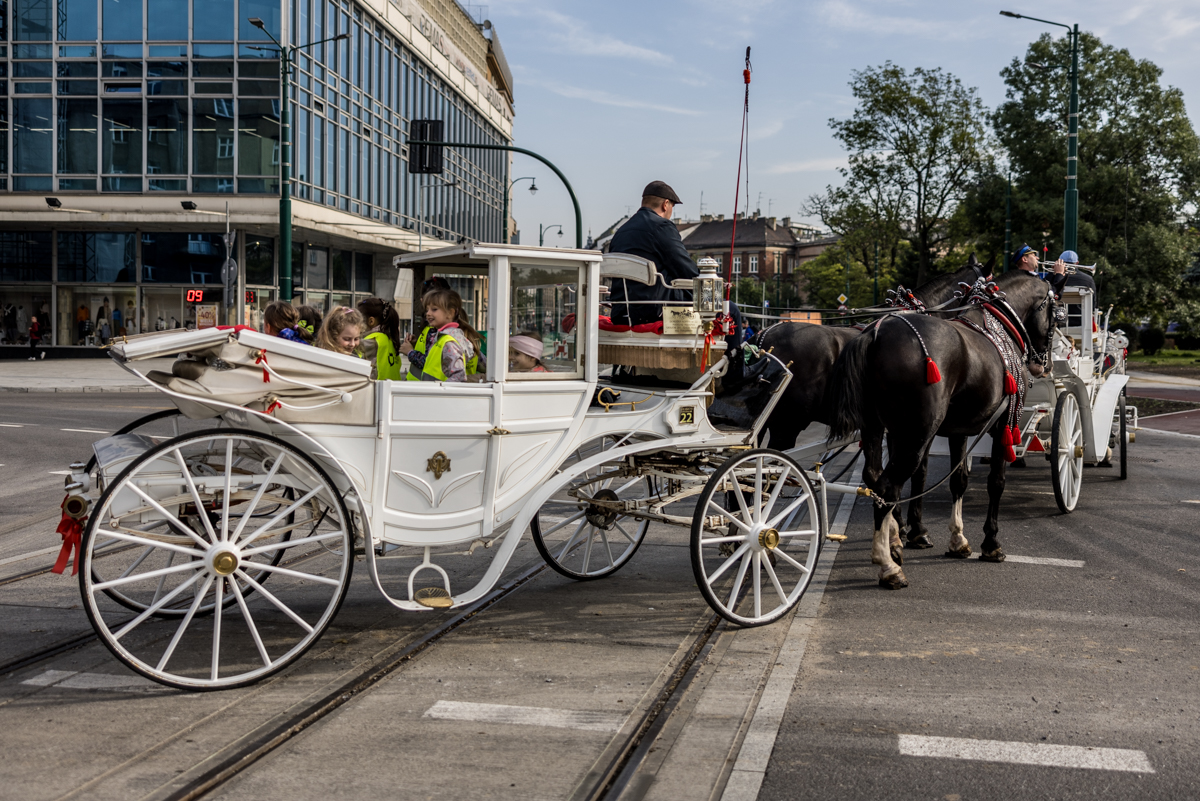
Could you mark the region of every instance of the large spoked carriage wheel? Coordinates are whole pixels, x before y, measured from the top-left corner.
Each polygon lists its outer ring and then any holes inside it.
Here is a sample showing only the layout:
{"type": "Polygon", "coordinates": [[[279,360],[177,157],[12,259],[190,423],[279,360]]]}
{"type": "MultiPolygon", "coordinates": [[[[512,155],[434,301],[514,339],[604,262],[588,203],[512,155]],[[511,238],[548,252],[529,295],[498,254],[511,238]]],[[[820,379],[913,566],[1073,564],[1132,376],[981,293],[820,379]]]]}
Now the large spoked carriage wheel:
{"type": "Polygon", "coordinates": [[[783,616],[799,602],[815,570],[821,547],[819,508],[811,484],[797,462],[780,452],[763,449],[748,451],[729,459],[711,476],[697,502],[691,530],[691,558],[696,581],[706,601],[722,618],[746,627],[765,625],[783,616]]]}
{"type": "Polygon", "coordinates": [[[1051,439],[1051,464],[1052,482],[1056,502],[1061,513],[1070,513],[1076,506],[1080,494],[1083,471],[1083,434],[1082,419],[1077,400],[1069,391],[1059,395],[1054,415],[1051,439]]]}
{"type": "MultiPolygon", "coordinates": [[[[613,574],[631,560],[643,541],[649,526],[649,520],[639,520],[603,504],[589,503],[586,499],[610,502],[645,499],[651,496],[652,486],[649,478],[616,475],[620,462],[603,464],[587,472],[556,493],[531,520],[531,533],[536,548],[547,564],[560,574],[576,580],[594,580],[613,574]],[[579,497],[571,496],[570,490],[577,490],[579,497]]],[[[626,439],[623,435],[606,435],[583,445],[566,460],[560,471],[612,447],[626,439]]]]}
{"type": "Polygon", "coordinates": [[[329,475],[307,455],[280,439],[248,431],[215,429],[178,437],[155,446],[129,465],[101,495],[83,535],[80,583],[85,609],[100,638],[115,656],[135,671],[159,683],[183,689],[212,690],[246,685],[285,668],[319,639],[345,597],[351,573],[353,529],[342,498],[329,475]],[[118,591],[127,602],[114,603],[108,593],[118,591]]]}

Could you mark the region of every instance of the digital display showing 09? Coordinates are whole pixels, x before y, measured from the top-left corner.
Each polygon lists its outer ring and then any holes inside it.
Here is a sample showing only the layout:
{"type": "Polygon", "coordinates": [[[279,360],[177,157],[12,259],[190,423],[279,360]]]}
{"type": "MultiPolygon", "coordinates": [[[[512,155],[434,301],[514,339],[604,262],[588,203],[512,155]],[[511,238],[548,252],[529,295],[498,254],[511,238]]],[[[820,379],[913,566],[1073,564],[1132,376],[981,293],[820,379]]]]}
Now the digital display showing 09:
{"type": "Polygon", "coordinates": [[[185,298],[187,303],[218,303],[222,301],[224,294],[223,288],[196,288],[186,290],[185,298]]]}

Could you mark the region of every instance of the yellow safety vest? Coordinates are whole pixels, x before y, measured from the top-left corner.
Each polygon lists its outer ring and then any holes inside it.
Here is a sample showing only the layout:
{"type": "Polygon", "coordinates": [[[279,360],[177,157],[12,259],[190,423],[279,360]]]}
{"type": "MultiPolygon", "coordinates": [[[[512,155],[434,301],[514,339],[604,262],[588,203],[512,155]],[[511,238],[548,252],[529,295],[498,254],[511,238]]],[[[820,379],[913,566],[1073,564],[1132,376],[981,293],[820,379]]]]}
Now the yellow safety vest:
{"type": "MultiPolygon", "coordinates": [[[[451,334],[444,334],[438,337],[433,346],[426,352],[426,345],[431,327],[427,326],[422,331],[413,350],[422,353],[426,353],[425,365],[423,369],[417,367],[410,361],[410,366],[407,375],[408,380],[435,380],[444,381],[448,380],[442,369],[442,352],[446,338],[451,334]]],[[[473,350],[473,355],[466,363],[466,375],[475,375],[478,370],[478,355],[473,350]]]]}
{"type": "Polygon", "coordinates": [[[398,354],[390,338],[383,332],[370,333],[366,338],[374,341],[376,345],[377,379],[382,380],[400,380],[401,374],[398,354]]]}

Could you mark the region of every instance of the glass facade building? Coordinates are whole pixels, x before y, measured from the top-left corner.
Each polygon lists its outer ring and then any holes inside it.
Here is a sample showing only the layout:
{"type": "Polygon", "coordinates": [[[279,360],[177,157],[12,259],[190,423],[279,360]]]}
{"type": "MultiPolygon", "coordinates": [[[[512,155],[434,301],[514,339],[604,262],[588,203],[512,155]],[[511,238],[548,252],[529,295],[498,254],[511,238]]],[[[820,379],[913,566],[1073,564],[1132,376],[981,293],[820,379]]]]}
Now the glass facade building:
{"type": "Polygon", "coordinates": [[[418,118],[444,119],[448,140],[495,145],[511,142],[511,106],[477,75],[489,73],[489,65],[448,58],[457,52],[487,52],[488,41],[462,8],[450,0],[427,0],[429,19],[412,0],[390,0],[382,14],[348,0],[0,0],[0,203],[30,214],[30,221],[0,223],[0,345],[21,341],[30,311],[46,315],[54,345],[92,344],[121,330],[131,333],[212,321],[208,301],[221,291],[220,266],[231,255],[243,270],[237,314],[218,309],[220,323],[249,319],[278,286],[277,224],[262,223],[280,189],[281,95],[279,60],[269,38],[247,20],[257,17],[274,36],[297,46],[345,33],[349,38],[300,50],[291,79],[293,199],[296,207],[292,264],[298,302],[341,305],[380,290],[375,274],[387,275],[391,256],[413,248],[421,215],[426,239],[500,241],[508,159],[503,151],[447,150],[445,181],[407,173],[407,123],[418,118]],[[233,253],[224,252],[224,217],[198,218],[180,209],[181,199],[215,211],[229,201],[238,235],[233,253]],[[452,13],[477,40],[452,52],[434,21],[452,13]],[[119,226],[98,219],[110,205],[145,212],[119,226]],[[51,195],[70,216],[71,225],[58,225],[41,201],[51,195]],[[10,305],[26,317],[6,319],[10,305]],[[304,219],[322,221],[306,231],[304,219]]]}

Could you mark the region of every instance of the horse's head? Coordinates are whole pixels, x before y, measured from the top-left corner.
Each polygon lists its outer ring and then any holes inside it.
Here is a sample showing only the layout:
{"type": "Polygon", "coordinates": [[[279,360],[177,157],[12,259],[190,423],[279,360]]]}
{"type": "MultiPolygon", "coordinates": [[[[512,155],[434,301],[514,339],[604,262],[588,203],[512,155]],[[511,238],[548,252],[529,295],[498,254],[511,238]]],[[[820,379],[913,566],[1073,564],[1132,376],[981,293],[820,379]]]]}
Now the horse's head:
{"type": "Polygon", "coordinates": [[[1003,275],[996,283],[1005,294],[1005,299],[1023,324],[1027,338],[1027,366],[1034,377],[1041,376],[1048,366],[1049,352],[1054,330],[1058,324],[1060,307],[1049,284],[1035,275],[1022,271],[1012,271],[1003,275]]]}

